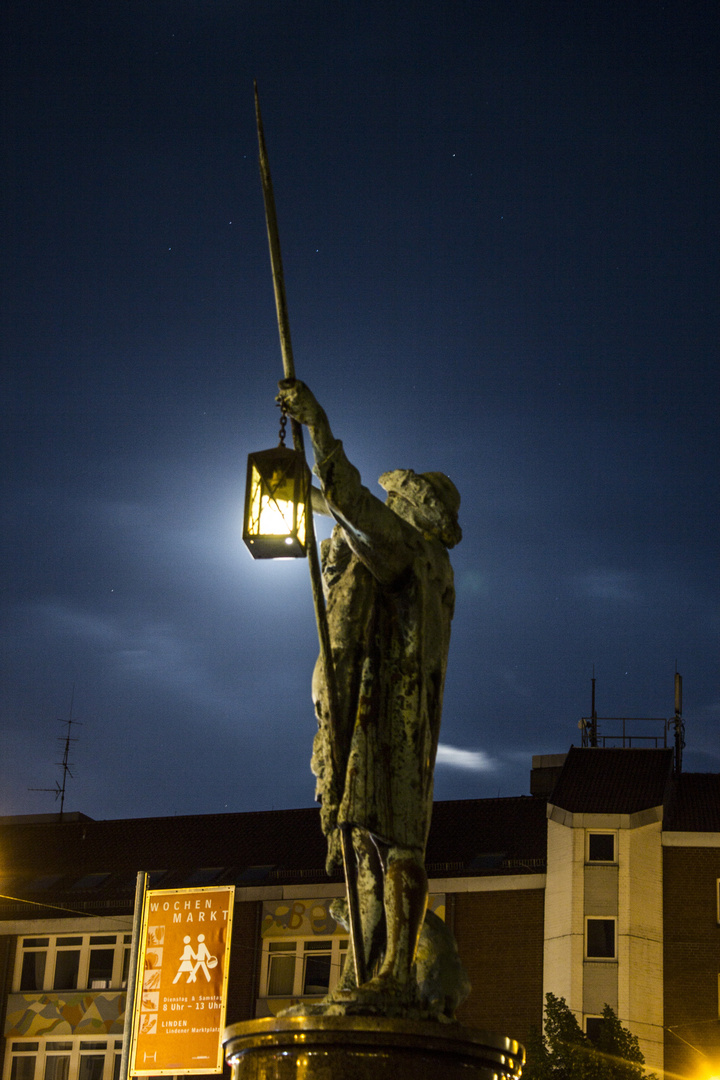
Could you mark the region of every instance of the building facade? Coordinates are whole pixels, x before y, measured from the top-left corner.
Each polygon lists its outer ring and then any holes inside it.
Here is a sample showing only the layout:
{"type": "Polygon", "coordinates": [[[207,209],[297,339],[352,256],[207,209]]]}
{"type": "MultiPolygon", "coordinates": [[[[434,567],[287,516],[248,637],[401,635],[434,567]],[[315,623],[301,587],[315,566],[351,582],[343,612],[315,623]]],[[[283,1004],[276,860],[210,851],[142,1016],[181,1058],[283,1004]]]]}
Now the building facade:
{"type": "MultiPolygon", "coordinates": [[[[541,1024],[545,992],[564,997],[586,1031],[594,1033],[606,1002],[639,1038],[649,1069],[705,1080],[720,1069],[720,775],[674,774],[671,750],[583,748],[534,760],[530,796],[436,803],[427,855],[431,907],[452,928],[473,989],[457,1013],[460,1021],[525,1040],[541,1024]]],[[[329,905],[345,891],[341,878],[326,878],[318,811],[302,810],[95,822],[77,813],[0,820],[0,978],[2,982],[3,1080],[117,1080],[124,1033],[136,875],[146,871],[151,889],[234,884],[235,896],[227,1013],[227,1023],[275,1013],[299,999],[320,997],[334,987],[348,950],[347,934],[333,918],[329,905]]]]}

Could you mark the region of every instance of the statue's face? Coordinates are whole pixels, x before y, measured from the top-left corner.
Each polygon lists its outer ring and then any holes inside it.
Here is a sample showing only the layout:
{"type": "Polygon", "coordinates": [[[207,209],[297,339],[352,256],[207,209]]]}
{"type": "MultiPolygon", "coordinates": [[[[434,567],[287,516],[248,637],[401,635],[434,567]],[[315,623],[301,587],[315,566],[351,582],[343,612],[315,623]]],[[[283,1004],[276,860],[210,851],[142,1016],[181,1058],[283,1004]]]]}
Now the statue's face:
{"type": "Polygon", "coordinates": [[[404,495],[397,492],[389,492],[385,503],[401,518],[407,522],[424,535],[440,539],[439,534],[423,511],[423,502],[415,499],[408,498],[404,495]]]}
{"type": "Polygon", "coordinates": [[[462,534],[457,518],[460,497],[451,481],[441,474],[416,474],[411,470],[397,470],[382,475],[379,482],[388,492],[386,503],[397,515],[410,524],[428,539],[438,539],[444,546],[451,548],[461,540],[462,534]]]}

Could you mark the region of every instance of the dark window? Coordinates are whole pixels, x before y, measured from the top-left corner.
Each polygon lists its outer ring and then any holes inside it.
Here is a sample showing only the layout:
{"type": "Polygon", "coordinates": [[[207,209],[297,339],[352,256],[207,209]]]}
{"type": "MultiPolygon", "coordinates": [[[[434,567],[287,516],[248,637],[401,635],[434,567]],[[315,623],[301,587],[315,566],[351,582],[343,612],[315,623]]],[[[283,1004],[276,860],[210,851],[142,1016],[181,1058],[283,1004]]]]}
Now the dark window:
{"type": "Polygon", "coordinates": [[[74,891],[84,891],[98,888],[106,882],[110,876],[109,872],[93,873],[84,876],[77,880],[70,888],[74,891]]]}
{"type": "Polygon", "coordinates": [[[105,1060],[105,1052],[97,1054],[89,1054],[81,1053],[79,1069],[78,1080],[102,1080],[105,1060]]]}
{"type": "MultiPolygon", "coordinates": [[[[55,973],[53,985],[53,990],[62,990],[77,989],[80,954],[80,950],[63,950],[56,953],[55,973]]],[[[61,1077],[50,1077],[46,1076],[46,1080],[65,1080],[61,1077]]]]}
{"type": "Polygon", "coordinates": [[[586,1017],[586,1033],[588,1037],[593,1043],[597,1043],[601,1037],[603,1025],[604,1022],[602,1017],[586,1017]]]}
{"type": "Polygon", "coordinates": [[[91,948],[90,953],[88,975],[88,988],[93,989],[108,989],[112,984],[114,953],[114,949],[110,948],[103,949],[99,948],[91,948]]]}
{"type": "Polygon", "coordinates": [[[45,1062],[44,1080],[68,1080],[69,1072],[70,1056],[51,1055],[46,1057],[45,1062]]]}
{"type": "Polygon", "coordinates": [[[43,991],[47,955],[45,951],[25,952],[23,956],[20,986],[20,992],[43,991]]]}
{"type": "Polygon", "coordinates": [[[24,1055],[22,1056],[13,1056],[12,1061],[11,1076],[11,1080],[33,1080],[35,1068],[36,1059],[34,1055],[24,1055]]]}
{"type": "Polygon", "coordinates": [[[61,881],[62,875],[54,874],[56,875],[46,875],[35,878],[28,885],[28,889],[34,891],[43,891],[53,888],[57,883],[61,881]]]}
{"type": "Polygon", "coordinates": [[[221,867],[201,867],[191,872],[184,880],[185,886],[200,886],[209,885],[218,879],[223,872],[225,868],[221,867]]]}
{"type": "Polygon", "coordinates": [[[122,987],[127,987],[130,962],[131,950],[128,946],[123,951],[121,982],[122,987]]]}
{"type": "Polygon", "coordinates": [[[615,836],[611,833],[590,833],[588,839],[588,860],[592,862],[596,861],[605,862],[613,862],[615,859],[615,836]]]}
{"type": "Polygon", "coordinates": [[[331,966],[331,941],[314,941],[305,943],[304,950],[305,951],[303,981],[303,994],[308,995],[326,994],[329,989],[331,966]]]}
{"type": "Polygon", "coordinates": [[[276,864],[259,864],[246,867],[235,872],[232,879],[235,883],[264,880],[269,876],[270,872],[274,869],[276,864]]]}
{"type": "Polygon", "coordinates": [[[615,921],[611,919],[598,919],[588,918],[587,923],[587,958],[596,958],[611,959],[615,957],[615,921]]]}

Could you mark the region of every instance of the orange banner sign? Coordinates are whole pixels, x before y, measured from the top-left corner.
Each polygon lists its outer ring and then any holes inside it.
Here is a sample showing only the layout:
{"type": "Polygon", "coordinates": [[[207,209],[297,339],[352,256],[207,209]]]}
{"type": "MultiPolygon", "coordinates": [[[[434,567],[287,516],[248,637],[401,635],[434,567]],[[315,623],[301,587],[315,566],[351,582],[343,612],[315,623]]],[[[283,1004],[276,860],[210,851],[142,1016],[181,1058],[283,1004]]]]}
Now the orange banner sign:
{"type": "Polygon", "coordinates": [[[234,895],[234,886],[147,891],[144,911],[130,1053],[130,1076],[221,1073],[223,1069],[222,1033],[224,1029],[234,895]]]}

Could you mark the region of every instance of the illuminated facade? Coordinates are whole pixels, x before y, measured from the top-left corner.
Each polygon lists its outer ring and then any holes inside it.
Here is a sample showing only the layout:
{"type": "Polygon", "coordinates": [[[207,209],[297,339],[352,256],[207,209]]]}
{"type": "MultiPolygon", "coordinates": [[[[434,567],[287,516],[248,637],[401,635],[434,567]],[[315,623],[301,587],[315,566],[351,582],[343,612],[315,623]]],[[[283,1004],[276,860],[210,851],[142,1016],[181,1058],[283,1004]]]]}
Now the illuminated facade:
{"type": "MultiPolygon", "coordinates": [[[[671,750],[572,748],[568,754],[533,759],[532,796],[436,803],[427,855],[432,909],[453,928],[473,989],[458,1015],[463,1022],[526,1039],[532,1026],[540,1027],[545,992],[564,997],[591,1036],[606,1002],[639,1038],[649,1068],[702,1078],[720,1069],[720,775],[674,774],[671,750]]],[[[235,900],[227,1023],[272,1013],[301,998],[321,996],[334,986],[347,953],[347,935],[331,916],[330,903],[344,892],[341,878],[327,879],[323,869],[325,853],[317,809],[96,822],[76,813],[0,820],[0,976],[2,980],[3,1080],[111,1080],[119,1076],[136,873],[147,871],[152,888],[234,884],[235,900]]]]}

